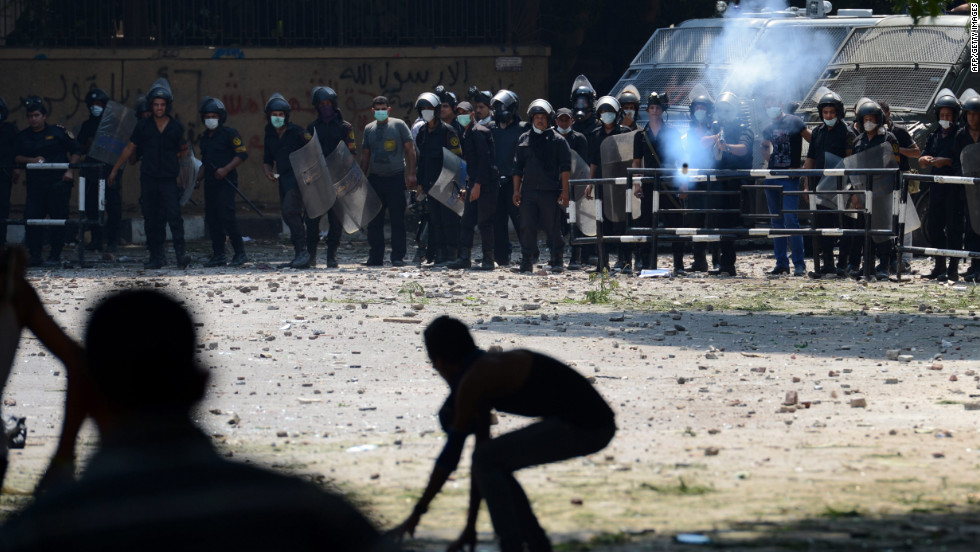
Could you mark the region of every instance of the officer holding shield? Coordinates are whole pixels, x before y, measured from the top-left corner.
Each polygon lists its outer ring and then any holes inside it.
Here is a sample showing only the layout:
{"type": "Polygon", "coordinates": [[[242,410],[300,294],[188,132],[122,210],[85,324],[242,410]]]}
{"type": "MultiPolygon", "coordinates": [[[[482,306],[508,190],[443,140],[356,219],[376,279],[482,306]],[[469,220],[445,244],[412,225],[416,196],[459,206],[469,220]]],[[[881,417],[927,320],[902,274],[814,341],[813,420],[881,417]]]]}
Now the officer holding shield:
{"type": "Polygon", "coordinates": [[[496,267],[493,260],[494,248],[493,219],[499,190],[494,163],[492,134],[489,129],[473,121],[474,111],[470,102],[462,102],[457,105],[457,122],[463,130],[462,141],[462,150],[469,177],[464,194],[464,210],[460,224],[458,258],[447,266],[451,269],[463,269],[472,267],[470,256],[475,228],[479,226],[483,255],[479,270],[492,270],[496,267]]]}
{"type": "MultiPolygon", "coordinates": [[[[416,101],[416,107],[424,123],[416,138],[416,145],[419,151],[417,170],[418,193],[428,193],[442,172],[444,150],[462,156],[458,133],[436,115],[436,111],[442,107],[439,97],[432,93],[422,93],[416,101]]],[[[453,232],[454,224],[458,219],[457,215],[447,207],[434,199],[431,195],[426,195],[429,215],[429,239],[428,256],[436,265],[445,265],[451,262],[455,256],[458,236],[453,232]]]]}

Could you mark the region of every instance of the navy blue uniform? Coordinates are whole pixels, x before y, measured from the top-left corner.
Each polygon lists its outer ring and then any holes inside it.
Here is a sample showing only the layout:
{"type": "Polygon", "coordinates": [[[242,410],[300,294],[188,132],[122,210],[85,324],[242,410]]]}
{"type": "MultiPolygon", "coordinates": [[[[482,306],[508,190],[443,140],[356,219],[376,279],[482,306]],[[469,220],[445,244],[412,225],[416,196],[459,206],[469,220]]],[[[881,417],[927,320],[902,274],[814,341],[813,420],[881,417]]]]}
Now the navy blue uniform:
{"type": "MultiPolygon", "coordinates": [[[[419,152],[417,167],[417,182],[428,192],[440,175],[443,165],[443,148],[457,155],[462,155],[459,137],[453,127],[440,121],[431,129],[427,124],[421,127],[416,138],[416,144],[419,152]]],[[[458,244],[459,217],[451,210],[428,195],[427,202],[429,217],[429,238],[427,252],[429,259],[437,263],[450,261],[455,258],[456,249],[458,244]]]]}
{"type": "Polygon", "coordinates": [[[283,219],[290,231],[293,244],[297,252],[307,248],[306,226],[304,222],[303,205],[296,178],[288,155],[302,147],[313,137],[298,125],[288,122],[281,136],[271,124],[266,125],[264,152],[264,164],[274,167],[279,174],[278,182],[282,213],[283,219]]]}
{"type": "Polygon", "coordinates": [[[205,221],[211,237],[213,254],[216,259],[224,256],[224,245],[227,236],[230,240],[236,255],[244,255],[244,246],[241,232],[237,223],[235,201],[238,178],[237,170],[230,171],[222,181],[215,178],[215,171],[225,166],[237,157],[245,161],[248,157],[245,145],[237,129],[221,125],[213,131],[207,129],[201,136],[199,144],[205,179],[205,221]]]}
{"type": "MultiPolygon", "coordinates": [[[[25,208],[25,219],[42,219],[49,216],[53,219],[67,219],[69,212],[69,204],[71,189],[74,183],[62,179],[64,172],[59,170],[29,170],[27,174],[27,194],[25,208]]],[[[15,143],[15,155],[32,158],[41,157],[48,163],[68,163],[71,156],[81,154],[79,145],[72,135],[62,127],[46,124],[42,130],[36,132],[30,128],[20,131],[17,135],[15,143]]],[[[36,264],[41,258],[43,243],[42,228],[35,226],[27,226],[25,230],[25,243],[30,253],[32,262],[36,264]]],[[[55,226],[50,229],[51,248],[50,261],[59,261],[65,240],[65,226],[55,226]]]]}
{"type": "MultiPolygon", "coordinates": [[[[963,236],[965,228],[966,208],[966,197],[963,185],[931,183],[929,190],[929,206],[927,224],[932,246],[936,248],[961,249],[963,245],[963,236]]],[[[922,152],[923,156],[953,159],[953,165],[939,168],[931,167],[931,175],[957,175],[961,174],[960,154],[961,148],[957,148],[957,130],[955,126],[947,130],[939,129],[928,138],[922,152]]],[[[946,270],[950,280],[958,280],[958,259],[950,259],[948,270],[945,257],[937,257],[935,259],[937,271],[946,270]]]]}
{"type": "Polygon", "coordinates": [[[562,188],[561,174],[571,170],[571,154],[567,141],[551,127],[539,134],[531,130],[521,135],[515,150],[514,176],[521,177],[520,238],[522,253],[521,270],[528,269],[538,253],[537,242],[537,232],[539,227],[545,231],[550,250],[552,268],[561,268],[564,242],[560,229],[561,206],[558,202],[562,188]]]}
{"type": "MultiPolygon", "coordinates": [[[[726,123],[716,122],[711,131],[713,135],[723,131],[726,143],[745,145],[747,152],[742,155],[736,155],[728,151],[723,152],[722,157],[715,167],[719,169],[751,169],[754,143],[754,132],[746,125],[735,121],[726,123]]],[[[735,276],[735,253],[734,240],[724,240],[719,243],[720,254],[719,261],[721,271],[735,276]]],[[[740,218],[739,214],[720,213],[706,216],[708,226],[719,228],[740,226],[740,218]]],[[[737,209],[740,204],[739,196],[715,195],[709,197],[709,206],[715,209],[737,209]]],[[[739,191],[745,180],[712,181],[708,186],[708,190],[739,191]]]]}
{"type": "Polygon", "coordinates": [[[494,242],[493,219],[497,206],[499,187],[496,173],[493,138],[491,131],[476,122],[463,131],[462,142],[463,157],[466,162],[469,177],[459,235],[459,258],[469,260],[474,238],[474,230],[477,226],[480,232],[484,259],[492,259],[494,254],[494,242]],[[479,196],[474,202],[469,199],[475,184],[480,186],[479,196]]]}
{"type": "Polygon", "coordinates": [[[512,202],[513,191],[514,157],[515,150],[519,137],[530,129],[528,123],[521,121],[514,121],[505,128],[492,121],[489,126],[494,143],[496,164],[499,174],[499,184],[498,199],[494,217],[494,260],[503,267],[509,265],[512,248],[510,239],[509,224],[513,224],[516,231],[520,230],[519,209],[512,202]]]}
{"type": "MultiPolygon", "coordinates": [[[[307,126],[307,133],[311,135],[315,133],[320,143],[323,154],[328,157],[342,140],[352,155],[356,158],[356,147],[352,125],[343,119],[340,110],[335,110],[335,114],[327,123],[318,118],[307,126]]],[[[335,257],[343,230],[338,206],[328,211],[328,233],[327,237],[328,257],[328,266],[336,264],[335,257]]],[[[308,250],[314,262],[316,258],[316,251],[319,240],[320,216],[314,219],[306,218],[308,250]]]]}

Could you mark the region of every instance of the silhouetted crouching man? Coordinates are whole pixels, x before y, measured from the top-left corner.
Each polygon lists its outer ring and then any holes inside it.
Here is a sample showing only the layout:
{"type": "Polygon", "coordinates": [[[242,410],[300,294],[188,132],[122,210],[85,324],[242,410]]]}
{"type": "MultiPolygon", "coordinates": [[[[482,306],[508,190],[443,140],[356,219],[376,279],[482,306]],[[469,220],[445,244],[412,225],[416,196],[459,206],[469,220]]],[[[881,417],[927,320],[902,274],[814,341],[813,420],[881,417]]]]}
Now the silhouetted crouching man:
{"type": "Polygon", "coordinates": [[[450,386],[451,392],[439,413],[440,422],[448,434],[447,442],[437,460],[424,493],[409,517],[392,531],[396,537],[412,534],[429,505],[458,464],[467,435],[474,434],[477,440],[472,460],[473,485],[466,527],[450,549],[476,546],[475,524],[480,501],[485,498],[503,552],[523,550],[525,543],[531,552],[552,550],[549,539],[537,521],[527,497],[512,473],[525,467],[554,462],[597,452],[607,445],[615,434],[614,414],[602,397],[582,375],[563,363],[545,355],[525,350],[496,353],[488,353],[477,348],[467,328],[458,320],[443,316],[430,323],[424,334],[425,343],[432,365],[450,386]],[[541,419],[527,427],[490,439],[490,409],[541,419]]]}
{"type": "Polygon", "coordinates": [[[104,301],[90,318],[85,344],[93,395],[89,409],[98,426],[102,440],[83,477],[75,484],[50,491],[0,530],[0,549],[8,552],[26,550],[384,550],[384,543],[370,523],[347,502],[301,480],[223,459],[191,420],[190,410],[204,395],[209,375],[195,361],[196,330],[187,311],[171,298],[152,291],[123,292],[104,301]]]}

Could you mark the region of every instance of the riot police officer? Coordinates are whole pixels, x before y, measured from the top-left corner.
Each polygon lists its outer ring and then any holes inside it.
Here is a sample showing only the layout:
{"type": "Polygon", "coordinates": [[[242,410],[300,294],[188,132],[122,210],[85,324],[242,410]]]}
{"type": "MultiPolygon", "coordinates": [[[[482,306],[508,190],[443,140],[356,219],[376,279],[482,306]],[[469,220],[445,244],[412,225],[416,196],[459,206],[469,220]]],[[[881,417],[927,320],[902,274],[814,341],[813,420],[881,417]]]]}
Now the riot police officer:
{"type": "MultiPolygon", "coordinates": [[[[964,186],[934,183],[930,185],[928,226],[933,248],[961,249],[963,244],[963,235],[965,227],[965,209],[966,199],[964,186]]],[[[961,105],[955,96],[947,94],[939,97],[936,101],[934,114],[940,126],[928,139],[918,162],[921,168],[931,168],[932,175],[955,175],[959,166],[959,157],[956,150],[956,123],[961,111],[961,105]]],[[[957,258],[950,258],[947,266],[946,257],[936,255],[934,268],[924,278],[955,282],[959,279],[957,258]]]]}
{"type": "MultiPolygon", "coordinates": [[[[27,97],[22,104],[27,115],[29,127],[17,133],[14,161],[19,164],[36,163],[77,163],[81,156],[81,149],[75,139],[64,127],[47,124],[47,109],[40,97],[33,95],[27,97]]],[[[27,195],[25,209],[25,219],[41,219],[49,215],[52,219],[68,219],[70,195],[74,176],[70,169],[62,173],[55,170],[27,170],[27,195]]],[[[65,243],[65,225],[53,226],[50,233],[51,245],[50,256],[46,262],[42,260],[42,228],[28,225],[25,230],[25,241],[30,254],[30,266],[57,266],[61,264],[60,256],[65,243]]]]}
{"type": "Polygon", "coordinates": [[[634,85],[627,85],[620,93],[617,97],[621,107],[620,116],[620,124],[632,130],[637,130],[638,126],[636,122],[636,117],[639,110],[640,102],[639,92],[634,85]]]}
{"type": "Polygon", "coordinates": [[[509,266],[512,249],[509,228],[510,223],[518,233],[520,228],[519,210],[512,202],[513,192],[514,156],[519,137],[530,129],[528,124],[521,120],[519,115],[520,103],[518,95],[512,91],[504,89],[497,92],[491,100],[491,107],[493,120],[489,127],[493,138],[499,187],[498,201],[494,216],[494,259],[499,266],[509,266]]]}
{"type": "MultiPolygon", "coordinates": [[[[702,139],[709,134],[714,117],[714,101],[707,93],[695,95],[689,107],[690,125],[688,132],[682,136],[686,160],[690,168],[699,169],[714,169],[715,161],[710,144],[702,143],[702,139]]],[[[692,245],[693,263],[684,272],[706,272],[710,269],[707,260],[708,243],[695,241],[692,245]]],[[[709,203],[707,196],[700,194],[689,194],[685,201],[687,207],[691,209],[706,209],[709,203]]],[[[697,228],[704,228],[706,224],[706,215],[702,212],[689,214],[686,218],[688,222],[686,226],[697,228]]],[[[716,243],[711,245],[712,267],[718,266],[718,251],[716,243]]]]}
{"type": "MultiPolygon", "coordinates": [[[[340,141],[344,142],[352,156],[356,157],[356,147],[352,125],[344,119],[340,109],[337,94],[332,88],[322,86],[312,89],[312,102],[318,113],[318,118],[307,126],[307,134],[316,135],[320,143],[323,154],[326,158],[334,151],[340,141]]],[[[338,268],[336,253],[339,247],[342,231],[342,220],[338,212],[339,206],[335,205],[327,214],[328,219],[327,252],[327,268],[338,268]]],[[[307,227],[306,231],[308,250],[311,258],[310,265],[316,266],[317,247],[320,237],[319,231],[320,217],[314,219],[306,218],[307,227]]]]}
{"type": "MultiPolygon", "coordinates": [[[[589,143],[586,136],[576,131],[572,127],[574,121],[571,109],[567,108],[561,108],[556,111],[555,124],[555,130],[565,138],[572,152],[577,153],[586,164],[589,156],[589,143]]],[[[585,247],[578,245],[572,245],[569,262],[567,266],[568,270],[578,270],[582,268],[582,254],[585,247]]],[[[573,239],[580,236],[576,226],[569,225],[566,217],[562,217],[562,228],[563,234],[573,239]]],[[[580,189],[570,191],[577,202],[584,190],[580,189]]]]}
{"type": "Polygon", "coordinates": [[[0,96],[0,251],[6,247],[7,231],[6,218],[8,218],[10,209],[10,199],[15,170],[11,167],[14,163],[17,126],[8,121],[9,110],[4,99],[0,96]]]}
{"type": "MultiPolygon", "coordinates": [[[[958,131],[955,140],[955,146],[954,155],[955,159],[960,160],[963,149],[980,143],[980,95],[974,95],[963,100],[962,109],[965,126],[958,131]]],[[[975,230],[980,221],[975,218],[977,214],[973,207],[968,203],[969,208],[968,212],[964,244],[965,249],[971,251],[980,251],[980,236],[975,230]]],[[[971,264],[964,277],[964,281],[980,283],[980,259],[972,258],[971,264]]]]}
{"type": "Polygon", "coordinates": [[[463,157],[466,163],[469,180],[464,191],[464,211],[461,222],[458,243],[458,259],[446,266],[451,269],[463,269],[472,267],[470,256],[475,228],[479,226],[483,256],[479,270],[493,270],[495,266],[493,259],[493,216],[496,208],[499,189],[494,164],[493,144],[491,130],[473,121],[473,108],[469,102],[462,102],[457,105],[457,122],[463,130],[461,142],[463,157]]]}
{"type": "Polygon", "coordinates": [[[227,111],[222,101],[212,97],[204,97],[199,107],[199,114],[205,129],[199,140],[199,144],[202,164],[196,178],[198,185],[204,180],[205,206],[205,220],[212,242],[212,257],[204,263],[206,268],[226,265],[225,248],[226,237],[230,239],[234,254],[230,262],[231,266],[242,266],[247,260],[243,238],[237,222],[235,200],[238,177],[237,168],[248,158],[247,149],[238,131],[225,125],[227,118],[227,111]]]}
{"type": "MultiPolygon", "coordinates": [[[[86,179],[87,185],[85,191],[85,208],[86,216],[89,221],[98,221],[99,215],[98,205],[99,179],[106,178],[113,166],[87,157],[94,143],[103,113],[110,99],[108,93],[102,89],[93,88],[84,97],[91,116],[83,123],[79,131],[78,140],[86,156],[86,163],[98,163],[101,168],[88,168],[80,170],[80,175],[86,179]]],[[[91,240],[87,248],[91,251],[101,251],[105,245],[108,252],[114,252],[118,245],[121,216],[121,194],[118,186],[107,186],[105,190],[105,211],[106,217],[104,230],[96,225],[91,228],[91,240]]]]}
{"type": "Polygon", "coordinates": [[[280,266],[294,268],[310,268],[312,260],[308,246],[306,218],[304,214],[303,200],[299,188],[298,182],[289,158],[289,154],[303,147],[313,137],[300,127],[289,120],[291,109],[289,102],[279,93],[274,93],[267,102],[264,109],[267,122],[265,130],[263,166],[266,177],[269,181],[278,183],[282,215],[283,220],[289,229],[295,255],[292,261],[280,266]]]}
{"type": "Polygon", "coordinates": [[[570,150],[566,141],[552,128],[554,109],[546,100],[538,99],[531,103],[527,112],[532,124],[532,130],[521,135],[515,153],[513,204],[520,208],[520,236],[522,256],[519,272],[524,273],[533,271],[533,260],[538,255],[537,234],[539,227],[544,229],[550,249],[550,267],[553,272],[561,272],[563,268],[563,252],[564,242],[561,234],[559,216],[569,203],[569,183],[571,167],[570,150]]]}
{"type": "Polygon", "coordinates": [[[479,90],[477,86],[472,86],[469,90],[469,98],[474,108],[474,112],[475,122],[488,128],[492,120],[491,102],[494,94],[487,90],[479,90]]]}
{"type": "Polygon", "coordinates": [[[581,133],[591,140],[593,134],[601,125],[594,112],[597,95],[596,91],[588,80],[584,75],[579,75],[576,79],[573,84],[570,100],[575,120],[572,126],[573,130],[581,133]]]}
{"type": "Polygon", "coordinates": [[[139,120],[126,147],[110,173],[107,184],[114,187],[121,168],[138,147],[141,152],[141,191],[140,202],[142,210],[149,258],[143,265],[150,269],[162,268],[166,263],[164,248],[166,224],[170,227],[178,268],[185,268],[190,262],[190,257],[186,255],[183,222],[180,211],[179,198],[180,192],[176,182],[180,171],[180,159],[187,151],[183,125],[171,116],[173,96],[168,84],[158,81],[146,96],[153,116],[139,120]]]}
{"type": "MultiPolygon", "coordinates": [[[[590,136],[590,152],[588,160],[590,164],[591,179],[603,179],[602,167],[601,148],[603,141],[609,137],[630,132],[630,129],[617,123],[621,107],[618,101],[613,96],[604,96],[596,102],[596,110],[601,124],[590,136]]],[[[620,270],[628,273],[632,271],[631,260],[632,250],[627,246],[621,244],[616,248],[618,258],[613,270],[620,270]]],[[[622,235],[625,231],[625,221],[619,222],[603,219],[603,235],[622,235]]],[[[586,197],[592,199],[592,185],[586,187],[586,197]]],[[[605,259],[601,259],[602,267],[608,267],[608,252],[605,259]]],[[[612,200],[608,196],[607,201],[612,200]]]]}
{"type": "Polygon", "coordinates": [[[418,132],[416,143],[418,149],[417,178],[418,187],[417,192],[426,192],[429,217],[429,243],[427,248],[429,259],[438,265],[446,265],[455,259],[458,236],[458,215],[430,196],[428,192],[441,174],[443,163],[444,148],[457,155],[462,155],[459,137],[454,128],[435,115],[441,106],[440,98],[432,93],[423,93],[417,98],[416,107],[425,124],[418,132]]]}

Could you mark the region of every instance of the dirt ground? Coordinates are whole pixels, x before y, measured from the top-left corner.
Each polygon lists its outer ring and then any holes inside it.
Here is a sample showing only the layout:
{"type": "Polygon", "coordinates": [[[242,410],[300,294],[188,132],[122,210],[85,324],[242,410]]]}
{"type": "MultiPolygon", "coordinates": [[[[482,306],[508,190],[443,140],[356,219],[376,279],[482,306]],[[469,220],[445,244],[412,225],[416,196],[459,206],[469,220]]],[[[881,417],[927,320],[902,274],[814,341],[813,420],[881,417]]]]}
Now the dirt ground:
{"type": "MultiPolygon", "coordinates": [[[[86,269],[33,270],[29,275],[51,313],[76,337],[81,337],[87,310],[105,293],[131,287],[155,287],[184,298],[199,322],[200,358],[212,371],[211,390],[195,417],[226,455],[315,479],[345,492],[386,528],[407,516],[445,439],[435,415],[448,388],[428,364],[419,334],[427,321],[446,313],[466,321],[480,347],[529,348],[557,356],[591,378],[616,411],[619,430],[611,445],[596,455],[523,471],[519,476],[541,520],[560,550],[681,550],[698,546],[679,542],[687,532],[707,536],[709,547],[730,550],[836,549],[977,550],[980,545],[980,377],[980,288],[971,284],[941,285],[924,280],[873,283],[764,276],[774,263],[768,250],[740,252],[739,277],[722,278],[699,275],[671,279],[591,278],[587,272],[529,276],[498,270],[490,273],[359,266],[366,256],[363,242],[345,244],[340,269],[274,270],[270,265],[290,258],[285,244],[249,243],[254,264],[241,268],[142,271],[143,250],[128,247],[118,261],[86,269]]],[[[65,379],[64,368],[27,333],[5,392],[4,414],[28,417],[28,447],[14,452],[0,503],[0,517],[25,504],[56,443],[65,379]]],[[[418,550],[442,550],[462,527],[468,488],[468,463],[466,459],[406,546],[418,550]]],[[[479,520],[480,550],[496,550],[485,508],[479,520]]],[[[80,453],[83,458],[97,446],[97,432],[85,426],[80,453]]],[[[502,415],[496,433],[526,422],[502,415]]],[[[206,243],[191,247],[199,258],[207,256],[206,243]]],[[[928,272],[929,260],[915,260],[916,270],[928,272]]]]}

